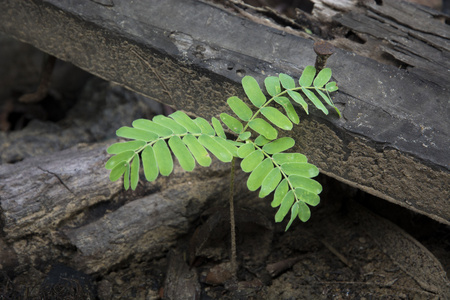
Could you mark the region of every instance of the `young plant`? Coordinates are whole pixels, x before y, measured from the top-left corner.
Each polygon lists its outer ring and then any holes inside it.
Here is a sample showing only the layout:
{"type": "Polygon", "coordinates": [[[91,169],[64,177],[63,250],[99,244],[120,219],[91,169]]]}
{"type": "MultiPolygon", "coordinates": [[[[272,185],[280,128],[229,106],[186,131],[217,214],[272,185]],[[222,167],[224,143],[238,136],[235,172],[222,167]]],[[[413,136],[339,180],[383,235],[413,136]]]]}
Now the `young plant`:
{"type": "Polygon", "coordinates": [[[222,123],[214,116],[210,122],[200,117],[193,119],[181,111],[176,111],[167,117],[162,115],[155,116],[152,120],[140,119],[134,121],[131,127],[121,127],[116,134],[131,141],[116,143],[107,148],[107,152],[114,155],[106,163],[105,168],[110,170],[110,180],[115,181],[124,176],[124,189],[135,189],[139,180],[139,172],[141,164],[147,181],[153,181],[160,175],[169,176],[173,169],[173,153],[182,168],[187,171],[192,171],[196,164],[206,167],[211,164],[210,153],[223,162],[233,162],[233,170],[235,158],[242,158],[240,166],[244,172],[250,173],[246,185],[251,192],[259,189],[259,197],[264,198],[274,191],[272,207],[279,207],[275,217],[275,222],[281,222],[290,211],[290,219],[286,227],[287,231],[296,218],[306,223],[311,214],[309,207],[319,204],[322,186],[312,178],[318,175],[319,171],[317,167],[307,162],[306,156],[300,153],[291,153],[285,152],[294,146],[295,140],[289,137],[278,137],[279,129],[291,130],[294,124],[299,124],[300,119],[293,105],[292,101],[300,105],[307,114],[309,113],[307,99],[326,115],[329,111],[319,98],[340,113],[331,100],[329,93],[338,90],[336,82],[329,82],[332,72],[328,67],[316,74],[316,69],[311,65],[304,69],[297,86],[293,78],[285,74],[267,77],[264,82],[268,97],[263,92],[255,79],[246,75],[242,80],[242,86],[252,106],[235,96],[228,98],[227,103],[236,116],[225,113],[220,114],[220,119],[235,135],[235,139],[227,138],[222,123]],[[282,109],[272,106],[276,102],[282,109]]]}

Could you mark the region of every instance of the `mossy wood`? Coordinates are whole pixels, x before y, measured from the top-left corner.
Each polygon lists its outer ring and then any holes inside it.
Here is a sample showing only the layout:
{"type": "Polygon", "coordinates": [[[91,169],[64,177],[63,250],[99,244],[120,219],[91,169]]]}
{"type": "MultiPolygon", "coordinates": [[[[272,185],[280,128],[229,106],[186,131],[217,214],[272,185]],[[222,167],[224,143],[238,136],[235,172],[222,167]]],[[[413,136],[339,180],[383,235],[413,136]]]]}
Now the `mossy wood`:
{"type": "MultiPolygon", "coordinates": [[[[243,75],[251,75],[262,85],[264,78],[282,73],[298,76],[306,66],[314,61],[315,55],[312,50],[312,41],[256,23],[202,2],[182,0],[128,2],[116,1],[104,6],[98,1],[17,1],[0,1],[0,30],[59,58],[70,62],[105,79],[116,82],[157,100],[205,118],[218,117],[223,112],[231,114],[224,100],[232,96],[244,97],[240,84],[243,75]]],[[[421,76],[393,67],[381,64],[349,52],[338,50],[328,61],[327,65],[333,69],[335,80],[341,88],[334,98],[336,105],[342,112],[343,118],[325,119],[315,110],[311,111],[312,118],[304,119],[301,129],[293,129],[289,135],[296,140],[295,150],[305,154],[324,173],[383,198],[450,225],[450,177],[449,172],[450,156],[448,91],[444,88],[447,78],[421,76]]],[[[443,37],[437,32],[427,32],[427,37],[439,45],[443,37]]],[[[445,47],[437,47],[443,57],[448,57],[449,49],[445,47]]],[[[440,22],[430,14],[429,22],[440,22]]],[[[392,1],[383,1],[385,6],[392,1]]]]}

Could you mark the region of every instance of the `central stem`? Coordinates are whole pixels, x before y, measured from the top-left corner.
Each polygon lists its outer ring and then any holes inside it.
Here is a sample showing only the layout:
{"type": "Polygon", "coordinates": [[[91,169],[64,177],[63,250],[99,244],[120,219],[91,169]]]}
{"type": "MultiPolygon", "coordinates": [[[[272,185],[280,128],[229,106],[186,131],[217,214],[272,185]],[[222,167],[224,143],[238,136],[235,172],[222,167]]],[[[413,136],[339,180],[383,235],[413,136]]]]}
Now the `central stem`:
{"type": "Polygon", "coordinates": [[[237,275],[237,262],[236,239],[235,221],[234,206],[234,187],[235,165],[235,157],[232,158],[231,165],[230,188],[229,200],[230,212],[230,216],[231,238],[231,264],[233,279],[236,279],[237,275]]]}

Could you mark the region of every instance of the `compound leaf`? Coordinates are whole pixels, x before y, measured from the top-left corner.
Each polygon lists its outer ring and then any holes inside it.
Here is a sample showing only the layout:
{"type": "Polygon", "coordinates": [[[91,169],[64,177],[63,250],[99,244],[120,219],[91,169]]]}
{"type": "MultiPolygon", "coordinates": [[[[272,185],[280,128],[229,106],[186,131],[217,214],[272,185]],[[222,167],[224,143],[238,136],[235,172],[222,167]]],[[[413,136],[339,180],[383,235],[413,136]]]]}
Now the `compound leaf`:
{"type": "Polygon", "coordinates": [[[205,148],[203,147],[193,135],[189,134],[184,137],[183,136],[183,141],[188,147],[192,154],[199,164],[200,165],[206,167],[210,165],[212,160],[205,148]]]}
{"type": "Polygon", "coordinates": [[[195,161],[191,153],[187,148],[179,136],[173,136],[169,139],[168,143],[172,151],[179,162],[181,167],[185,170],[188,171],[192,171],[195,167],[195,161]]]}
{"type": "Polygon", "coordinates": [[[141,154],[142,161],[144,173],[146,180],[150,182],[155,180],[158,176],[159,172],[154,152],[152,147],[151,146],[147,146],[143,151],[141,154]]]}
{"type": "Polygon", "coordinates": [[[255,150],[255,148],[253,144],[251,143],[246,143],[239,148],[237,153],[239,158],[244,158],[255,150]]]}
{"type": "Polygon", "coordinates": [[[304,93],[313,104],[325,114],[327,115],[328,114],[328,110],[327,109],[323,104],[317,97],[313,92],[305,88],[301,88],[304,93]]]}
{"type": "Polygon", "coordinates": [[[272,76],[270,76],[264,79],[264,81],[266,90],[269,95],[274,96],[280,93],[281,91],[280,82],[278,77],[272,76]]]}
{"type": "Polygon", "coordinates": [[[285,97],[276,97],[273,99],[285,109],[286,114],[289,118],[294,124],[299,124],[300,120],[298,115],[295,110],[295,109],[289,99],[285,97]]]}
{"type": "Polygon", "coordinates": [[[285,231],[287,231],[290,227],[298,215],[299,210],[299,206],[298,202],[296,202],[292,205],[291,210],[291,216],[290,220],[287,225],[285,231]]]}
{"type": "Polygon", "coordinates": [[[289,89],[294,89],[295,87],[295,80],[290,76],[286,74],[280,73],[279,76],[280,81],[283,87],[288,90],[289,89]]]}
{"type": "Polygon", "coordinates": [[[227,102],[230,107],[235,114],[242,120],[247,122],[252,118],[253,114],[252,110],[239,98],[235,96],[228,98],[227,102]]]}
{"type": "Polygon", "coordinates": [[[244,172],[248,172],[247,173],[252,171],[260,164],[264,157],[264,155],[260,150],[256,150],[246,156],[245,157],[241,162],[241,168],[244,172]]]}
{"type": "Polygon", "coordinates": [[[282,200],[281,203],[280,207],[277,212],[275,216],[275,221],[277,222],[281,222],[287,214],[289,211],[294,202],[295,199],[294,194],[292,190],[288,191],[282,200]]]}
{"type": "Polygon", "coordinates": [[[307,103],[300,94],[300,93],[293,91],[288,90],[288,93],[291,98],[297,103],[300,104],[307,114],[309,114],[308,109],[308,105],[307,103]]]}
{"type": "Polygon", "coordinates": [[[221,113],[220,116],[220,118],[225,125],[231,130],[236,133],[239,134],[242,132],[243,128],[243,127],[242,123],[235,118],[226,113],[221,113]]]}
{"type": "Polygon", "coordinates": [[[185,113],[181,111],[177,111],[173,113],[169,115],[169,116],[182,126],[187,129],[188,132],[193,133],[197,133],[197,134],[202,132],[200,127],[185,113]]]}
{"type": "Polygon", "coordinates": [[[130,150],[128,151],[122,152],[112,157],[106,162],[105,167],[106,169],[111,170],[118,164],[123,161],[128,162],[135,154],[135,152],[130,150]]]}
{"type": "Polygon", "coordinates": [[[159,140],[154,144],[153,148],[155,155],[156,161],[159,168],[159,171],[161,175],[166,176],[170,175],[173,169],[173,161],[172,156],[168,147],[165,141],[163,140],[159,140]]]}
{"type": "Polygon", "coordinates": [[[274,207],[278,207],[281,203],[289,189],[288,182],[286,179],[283,179],[276,189],[274,195],[272,203],[271,201],[271,206],[274,207]]]}
{"type": "Polygon", "coordinates": [[[206,135],[201,135],[198,139],[199,142],[222,162],[229,162],[232,160],[233,156],[230,152],[210,136],[206,135]]]}
{"type": "Polygon", "coordinates": [[[164,126],[155,123],[149,120],[145,119],[138,119],[134,121],[133,120],[132,126],[135,128],[153,132],[157,134],[161,137],[170,136],[168,135],[174,134],[172,130],[164,126]]]}
{"type": "Polygon", "coordinates": [[[253,129],[253,130],[262,135],[266,138],[270,140],[275,140],[278,134],[277,130],[271,126],[268,122],[260,118],[256,118],[252,120],[247,124],[253,129]]]}
{"type": "Polygon", "coordinates": [[[225,139],[226,139],[226,136],[223,128],[220,122],[217,118],[213,117],[212,118],[212,122],[214,129],[217,134],[217,136],[221,137],[225,139]]]}
{"type": "Polygon", "coordinates": [[[111,170],[110,175],[109,177],[112,182],[116,181],[120,178],[122,177],[127,168],[127,163],[125,162],[123,162],[118,164],[111,170]]]}
{"type": "Polygon", "coordinates": [[[291,130],[293,126],[292,122],[283,114],[277,109],[272,107],[264,107],[260,109],[261,113],[271,122],[275,125],[282,129],[287,130],[291,130]]]}
{"type": "Polygon", "coordinates": [[[282,177],[279,168],[273,168],[267,175],[264,179],[261,185],[261,189],[259,195],[260,198],[263,198],[270,194],[278,185],[281,180],[282,177]]]}
{"type": "Polygon", "coordinates": [[[112,154],[118,154],[122,152],[129,151],[135,151],[140,148],[147,144],[145,143],[147,142],[140,140],[134,140],[136,141],[131,141],[119,143],[116,143],[112,145],[107,148],[107,153],[112,154]]]}
{"type": "Polygon", "coordinates": [[[120,128],[116,131],[116,135],[120,137],[128,138],[129,139],[140,140],[148,142],[156,140],[159,136],[155,133],[148,131],[131,127],[125,126],[120,128]]]}
{"type": "Polygon", "coordinates": [[[304,203],[300,201],[299,203],[298,201],[299,209],[298,215],[300,220],[304,222],[308,221],[310,219],[311,213],[309,207],[304,203]]]}
{"type": "Polygon", "coordinates": [[[279,139],[278,139],[263,146],[262,150],[269,154],[273,154],[277,153],[282,152],[294,146],[295,144],[295,140],[289,137],[283,137],[279,139]]]}
{"type": "Polygon", "coordinates": [[[315,67],[311,66],[306,66],[299,80],[299,82],[300,86],[304,87],[308,87],[312,84],[316,71],[315,67]]]}
{"type": "Polygon", "coordinates": [[[140,163],[139,155],[136,155],[133,160],[131,164],[130,177],[131,185],[131,189],[134,190],[136,189],[139,179],[139,175],[140,163]]]}
{"type": "Polygon", "coordinates": [[[314,87],[320,88],[322,87],[330,80],[332,73],[330,68],[324,68],[319,72],[315,78],[313,83],[314,87]]]}
{"type": "Polygon", "coordinates": [[[185,134],[187,131],[187,129],[174,120],[168,117],[162,115],[158,115],[153,118],[153,122],[154,122],[165,127],[169,128],[176,134],[185,134]]]}
{"type": "Polygon", "coordinates": [[[320,202],[320,197],[316,194],[305,190],[301,188],[296,188],[294,191],[295,194],[297,198],[306,203],[312,206],[315,206],[319,204],[320,202]]]}
{"type": "Polygon", "coordinates": [[[292,162],[302,163],[306,163],[307,162],[307,158],[305,155],[298,153],[277,153],[272,156],[272,157],[276,164],[277,163],[279,165],[292,162]]]}
{"type": "Polygon", "coordinates": [[[294,188],[301,188],[305,190],[316,194],[320,194],[322,190],[322,186],[316,181],[312,179],[296,175],[292,175],[288,177],[291,184],[294,188]]]}
{"type": "Polygon", "coordinates": [[[261,90],[257,81],[253,77],[249,76],[245,76],[242,80],[242,85],[247,96],[254,106],[258,107],[258,108],[262,106],[266,101],[266,97],[265,96],[261,90]]]}
{"type": "Polygon", "coordinates": [[[319,173],[319,169],[315,166],[311,164],[307,163],[295,162],[289,162],[281,165],[281,169],[288,175],[298,175],[303,177],[310,178],[317,176],[319,173]]]}
{"type": "Polygon", "coordinates": [[[252,172],[249,177],[247,181],[247,186],[250,191],[254,191],[258,189],[269,172],[273,169],[273,165],[271,159],[267,158],[261,162],[252,172]]]}

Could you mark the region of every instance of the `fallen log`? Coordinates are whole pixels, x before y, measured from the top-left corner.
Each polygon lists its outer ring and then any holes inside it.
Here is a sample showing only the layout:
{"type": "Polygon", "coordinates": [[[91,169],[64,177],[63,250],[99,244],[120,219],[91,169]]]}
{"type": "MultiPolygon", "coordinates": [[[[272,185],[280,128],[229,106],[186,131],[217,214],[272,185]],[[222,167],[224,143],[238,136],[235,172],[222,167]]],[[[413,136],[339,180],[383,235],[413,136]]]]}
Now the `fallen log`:
{"type": "MultiPolygon", "coordinates": [[[[132,4],[124,1],[115,1],[108,6],[95,1],[36,1],[20,2],[9,0],[0,2],[0,30],[61,59],[69,61],[82,68],[105,79],[116,82],[159,101],[204,117],[210,117],[226,110],[225,99],[232,95],[243,95],[239,82],[244,74],[253,75],[261,83],[264,77],[282,72],[298,77],[304,67],[314,63],[312,41],[240,17],[204,2],[173,0],[159,2],[147,0],[132,4]]],[[[297,150],[303,152],[326,174],[416,212],[421,213],[443,223],[450,224],[450,194],[449,154],[450,142],[448,138],[449,120],[448,91],[430,78],[385,65],[346,51],[338,50],[328,63],[341,90],[333,99],[343,113],[342,120],[334,116],[324,118],[312,112],[313,117],[304,119],[303,124],[291,133],[297,141],[297,150]]],[[[448,55],[448,48],[441,50],[443,56],[448,55]]]]}

